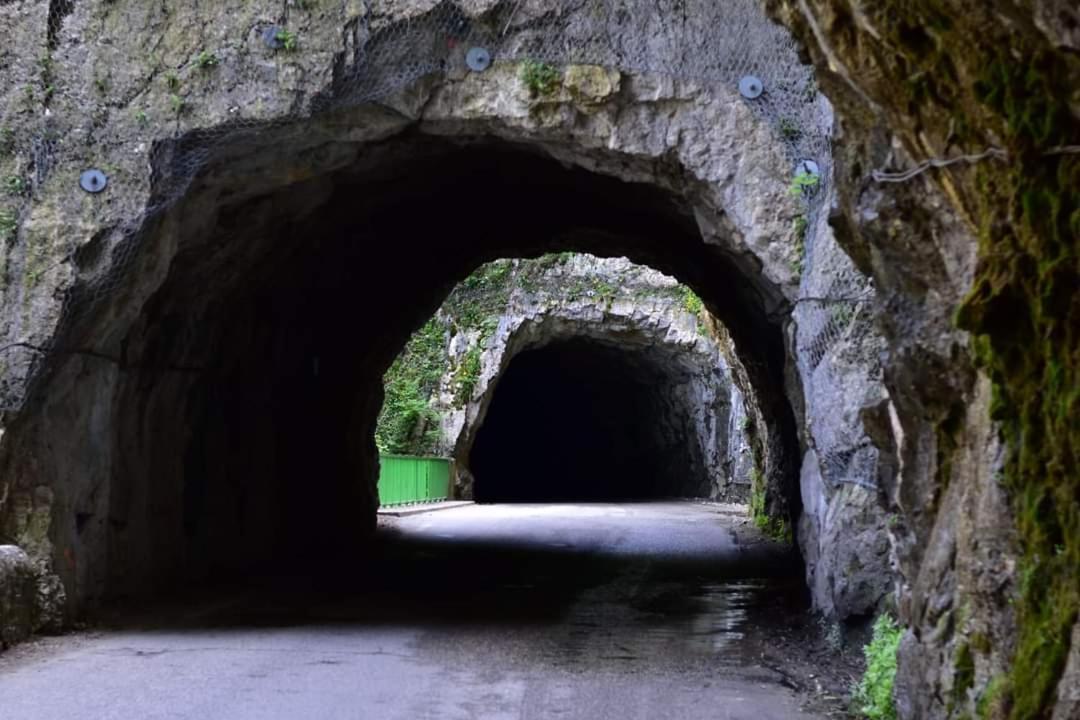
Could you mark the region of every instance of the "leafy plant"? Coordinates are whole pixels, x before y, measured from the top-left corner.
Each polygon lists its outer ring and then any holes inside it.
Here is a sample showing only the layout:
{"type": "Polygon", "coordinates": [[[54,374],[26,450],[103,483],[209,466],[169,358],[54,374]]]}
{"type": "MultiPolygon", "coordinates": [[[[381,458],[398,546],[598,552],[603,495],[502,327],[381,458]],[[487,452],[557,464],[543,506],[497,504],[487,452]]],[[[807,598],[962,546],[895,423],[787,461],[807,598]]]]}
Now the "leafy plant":
{"type": "Polygon", "coordinates": [[[164,78],[167,89],[174,94],[180,89],[181,85],[180,79],[176,73],[171,71],[166,74],[164,78]]]}
{"type": "Polygon", "coordinates": [[[281,48],[288,52],[292,52],[296,50],[298,45],[298,37],[295,32],[282,28],[284,29],[279,29],[275,35],[275,39],[281,44],[281,48]]]}
{"type": "Polygon", "coordinates": [[[791,182],[789,189],[790,194],[796,196],[807,196],[812,194],[820,186],[820,179],[819,175],[803,170],[796,173],[791,182]]]}
{"type": "Polygon", "coordinates": [[[855,711],[869,720],[896,720],[896,711],[892,696],[897,664],[896,656],[902,633],[901,629],[889,615],[883,613],[875,622],[870,643],[865,647],[866,669],[862,678],[853,690],[852,700],[855,711]]]}
{"type": "Polygon", "coordinates": [[[555,92],[561,83],[562,76],[559,70],[555,67],[546,63],[532,60],[526,60],[521,65],[520,74],[521,80],[529,90],[531,97],[547,96],[555,92]]]}
{"type": "Polygon", "coordinates": [[[443,369],[445,346],[445,324],[433,317],[414,335],[384,376],[385,396],[376,427],[376,443],[380,451],[407,454],[431,454],[440,440],[440,414],[431,405],[430,398],[436,389],[443,369]]]}
{"type": "Polygon", "coordinates": [[[694,291],[688,287],[684,287],[682,304],[684,309],[689,313],[696,315],[700,313],[703,309],[703,302],[699,296],[694,291]]]}
{"type": "Polygon", "coordinates": [[[202,50],[196,58],[196,64],[198,68],[205,70],[210,69],[218,65],[218,59],[215,54],[207,50],[202,50]]]}
{"type": "Polygon", "coordinates": [[[3,188],[5,193],[10,196],[16,196],[23,195],[26,191],[28,186],[26,181],[22,176],[12,175],[3,179],[3,188]]]}
{"type": "Polygon", "coordinates": [[[453,382],[456,389],[455,396],[456,401],[460,406],[471,400],[480,376],[482,349],[478,343],[468,350],[454,374],[453,382]]]}
{"type": "Polygon", "coordinates": [[[12,210],[0,210],[0,240],[9,240],[14,237],[17,227],[17,216],[12,210]]]}
{"type": "Polygon", "coordinates": [[[170,95],[170,105],[174,113],[178,116],[185,110],[185,100],[177,94],[170,95]]]}
{"type": "Polygon", "coordinates": [[[148,124],[149,120],[147,113],[143,110],[139,110],[134,114],[134,118],[137,123],[144,126],[148,124]]]}

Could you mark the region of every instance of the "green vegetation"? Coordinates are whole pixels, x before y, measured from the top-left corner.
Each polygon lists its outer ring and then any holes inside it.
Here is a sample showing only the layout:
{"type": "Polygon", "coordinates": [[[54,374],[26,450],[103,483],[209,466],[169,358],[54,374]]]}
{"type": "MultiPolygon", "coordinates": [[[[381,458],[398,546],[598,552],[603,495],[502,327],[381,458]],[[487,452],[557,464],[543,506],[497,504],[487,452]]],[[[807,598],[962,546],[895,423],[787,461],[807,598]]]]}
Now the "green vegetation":
{"type": "Polygon", "coordinates": [[[298,46],[298,35],[294,32],[284,28],[277,31],[275,38],[281,44],[281,48],[287,52],[292,52],[296,50],[298,46]]]}
{"type": "Polygon", "coordinates": [[[434,317],[418,330],[384,376],[385,397],[376,428],[376,444],[381,452],[422,455],[429,454],[439,439],[439,415],[430,402],[431,395],[436,391],[444,365],[446,326],[434,317]]]}
{"type": "Polygon", "coordinates": [[[4,178],[2,185],[4,193],[10,196],[20,196],[26,193],[29,185],[23,177],[16,175],[12,175],[4,178]]]}
{"type": "Polygon", "coordinates": [[[782,118],[779,123],[779,132],[784,139],[791,141],[795,141],[800,137],[802,133],[797,123],[793,120],[789,118],[782,118]]]}
{"type": "Polygon", "coordinates": [[[144,126],[148,124],[149,120],[147,113],[143,110],[135,111],[134,117],[135,121],[139,124],[144,126]]]}
{"type": "Polygon", "coordinates": [[[816,191],[820,183],[820,177],[805,170],[799,170],[792,179],[788,192],[792,195],[801,197],[811,195],[816,191]]]}
{"type": "Polygon", "coordinates": [[[164,79],[166,87],[172,94],[178,92],[181,86],[181,82],[178,76],[175,72],[171,71],[165,74],[164,79]]]}
{"type": "Polygon", "coordinates": [[[755,466],[751,471],[750,515],[756,527],[769,537],[779,542],[790,543],[794,540],[791,526],[785,518],[772,516],[768,512],[765,488],[766,481],[763,473],[755,466]]]}
{"type": "Polygon", "coordinates": [[[853,710],[868,720],[895,720],[896,712],[893,700],[893,689],[897,666],[897,652],[902,633],[897,623],[888,614],[882,614],[875,622],[870,643],[865,647],[866,669],[862,678],[853,690],[853,710]]]}
{"type": "Polygon", "coordinates": [[[453,385],[455,389],[455,398],[458,404],[465,404],[471,400],[481,371],[481,359],[483,349],[479,343],[470,347],[458,366],[453,377],[453,385]]]}
{"type": "Polygon", "coordinates": [[[211,69],[217,66],[219,61],[215,54],[207,50],[202,50],[196,58],[196,66],[201,69],[206,70],[211,69]]]}
{"type": "Polygon", "coordinates": [[[520,77],[533,98],[551,95],[561,86],[562,74],[559,69],[546,63],[532,60],[526,60],[521,63],[520,77]]]}
{"type": "Polygon", "coordinates": [[[689,313],[696,315],[702,312],[704,307],[701,299],[691,288],[683,287],[683,308],[689,313]]]}
{"type": "Polygon", "coordinates": [[[183,98],[177,94],[173,94],[169,96],[170,106],[174,114],[178,116],[183,113],[186,104],[183,98]]]}
{"type": "Polygon", "coordinates": [[[13,211],[5,209],[0,209],[0,240],[6,241],[12,239],[15,235],[18,225],[17,216],[13,211]]]}

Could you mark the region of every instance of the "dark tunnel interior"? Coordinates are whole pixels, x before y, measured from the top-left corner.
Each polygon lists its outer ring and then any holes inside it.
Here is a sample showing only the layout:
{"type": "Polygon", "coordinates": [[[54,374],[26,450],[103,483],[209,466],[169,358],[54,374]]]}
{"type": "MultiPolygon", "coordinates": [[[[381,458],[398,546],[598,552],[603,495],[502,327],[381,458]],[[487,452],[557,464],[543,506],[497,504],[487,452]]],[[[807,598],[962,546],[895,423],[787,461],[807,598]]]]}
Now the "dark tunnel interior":
{"type": "MultiPolygon", "coordinates": [[[[784,340],[750,269],[702,238],[678,193],[565,165],[539,151],[489,139],[453,142],[417,134],[362,147],[342,169],[260,193],[241,184],[256,171],[241,162],[201,185],[145,230],[151,237],[131,262],[151,265],[160,260],[154,233],[178,232],[176,252],[162,281],[122,340],[126,370],[112,391],[110,491],[66,501],[83,520],[64,537],[85,554],[109,554],[110,562],[62,570],[79,577],[87,598],[165,590],[177,582],[277,568],[284,556],[331,566],[366,546],[375,525],[377,458],[373,431],[382,396],[382,375],[410,334],[429,318],[455,284],[486,260],[568,250],[629,258],[677,277],[695,290],[730,332],[771,425],[769,455],[779,501],[797,502],[797,440],[792,410],[783,394],[784,340]]],[[[677,410],[660,392],[666,361],[572,343],[519,357],[500,390],[474,456],[481,499],[507,497],[484,468],[506,459],[539,482],[517,477],[517,487],[543,489],[548,498],[687,496],[672,472],[688,444],[677,410]],[[628,418],[660,418],[646,426],[627,424],[628,418]],[[529,425],[558,412],[558,424],[529,425]],[[550,397],[528,399],[539,388],[550,397]]],[[[69,342],[78,347],[89,328],[76,327],[69,342]]],[[[110,388],[105,374],[92,381],[110,388]]]]}
{"type": "Polygon", "coordinates": [[[470,466],[474,476],[474,498],[479,502],[573,502],[624,501],[694,496],[708,481],[702,475],[689,408],[678,403],[671,387],[679,368],[664,363],[666,358],[638,349],[622,349],[582,337],[557,342],[514,356],[498,384],[489,410],[471,451],[470,466]]]}

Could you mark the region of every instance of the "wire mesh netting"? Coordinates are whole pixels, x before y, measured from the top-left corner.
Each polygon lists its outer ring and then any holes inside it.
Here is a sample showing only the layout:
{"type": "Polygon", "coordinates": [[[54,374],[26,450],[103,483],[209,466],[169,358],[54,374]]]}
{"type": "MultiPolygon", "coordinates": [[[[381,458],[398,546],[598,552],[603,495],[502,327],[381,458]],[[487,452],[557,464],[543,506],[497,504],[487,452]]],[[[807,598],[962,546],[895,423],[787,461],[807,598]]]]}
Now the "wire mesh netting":
{"type": "MultiPolygon", "coordinates": [[[[838,342],[866,327],[869,286],[827,232],[821,232],[820,211],[829,194],[831,113],[817,91],[812,68],[801,63],[792,36],[765,16],[758,0],[476,0],[413,2],[406,9],[390,0],[367,0],[357,18],[346,26],[344,49],[332,82],[294,114],[269,121],[232,121],[212,127],[179,132],[170,142],[157,142],[150,156],[152,199],[110,245],[99,276],[79,283],[65,296],[59,330],[50,335],[63,338],[65,328],[116,292],[130,272],[154,219],[182,198],[195,178],[210,165],[249,151],[272,133],[277,142],[309,134],[312,121],[358,105],[378,102],[424,79],[466,72],[484,72],[494,63],[512,61],[532,63],[540,71],[572,64],[597,65],[630,74],[666,77],[697,86],[706,96],[739,98],[769,128],[789,162],[806,204],[802,284],[795,314],[801,371],[809,376],[838,342]]],[[[25,323],[16,312],[0,340],[0,409],[18,410],[49,353],[62,351],[45,339],[34,346],[25,323]]],[[[34,169],[40,185],[53,154],[51,144],[65,141],[47,130],[34,139],[34,169]]],[[[50,3],[48,41],[55,48],[72,3],[50,3]]],[[[286,28],[268,24],[260,30],[262,43],[287,51],[295,39],[286,28]]],[[[703,118],[701,132],[715,132],[703,118]]]]}

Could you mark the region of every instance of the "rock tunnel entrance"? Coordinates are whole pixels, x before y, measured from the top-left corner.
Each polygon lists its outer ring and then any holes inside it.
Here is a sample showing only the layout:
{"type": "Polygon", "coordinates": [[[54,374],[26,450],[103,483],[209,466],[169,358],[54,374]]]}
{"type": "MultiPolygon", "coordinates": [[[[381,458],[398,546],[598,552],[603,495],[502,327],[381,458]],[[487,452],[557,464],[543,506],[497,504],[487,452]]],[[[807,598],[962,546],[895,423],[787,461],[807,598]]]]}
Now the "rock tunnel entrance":
{"type": "Polygon", "coordinates": [[[678,366],[645,351],[623,351],[584,338],[556,343],[515,356],[495,391],[494,399],[472,449],[470,466],[475,476],[473,495],[478,502],[618,501],[704,496],[708,489],[701,458],[694,456],[697,450],[690,409],[679,405],[671,386],[679,381],[678,366]]]}
{"type": "MultiPolygon", "coordinates": [[[[243,183],[268,162],[266,155],[246,158],[195,187],[150,229],[135,266],[154,267],[164,247],[173,252],[164,277],[128,327],[129,307],[107,307],[83,332],[119,338],[116,356],[61,355],[39,409],[11,427],[13,458],[51,457],[47,473],[79,479],[74,484],[39,478],[58,493],[41,512],[60,512],[48,536],[60,575],[77,610],[114,595],[143,593],[172,583],[275,567],[283,557],[303,557],[330,565],[354,557],[374,523],[377,454],[372,436],[381,401],[381,377],[411,332],[421,325],[458,281],[487,259],[572,250],[648,264],[690,285],[731,333],[764,419],[760,452],[775,513],[794,518],[798,513],[796,425],[785,390],[785,351],[775,293],[744,258],[704,241],[691,212],[675,190],[556,160],[547,150],[483,137],[442,138],[409,132],[382,142],[332,147],[339,170],[315,176],[297,171],[298,180],[261,193],[243,183]],[[46,449],[66,437],[63,453],[46,449]],[[73,431],[90,423],[92,434],[73,431]]],[[[596,366],[605,352],[587,348],[577,356],[596,366]]],[[[660,491],[642,475],[633,493],[660,491]]],[[[647,372],[628,369],[623,379],[642,382],[647,372]]],[[[274,173],[288,175],[290,158],[280,157],[274,173]]],[[[145,277],[131,276],[129,291],[137,294],[145,277]]],[[[581,164],[611,165],[603,156],[581,164]]],[[[665,494],[689,491],[666,484],[665,494]]]]}

